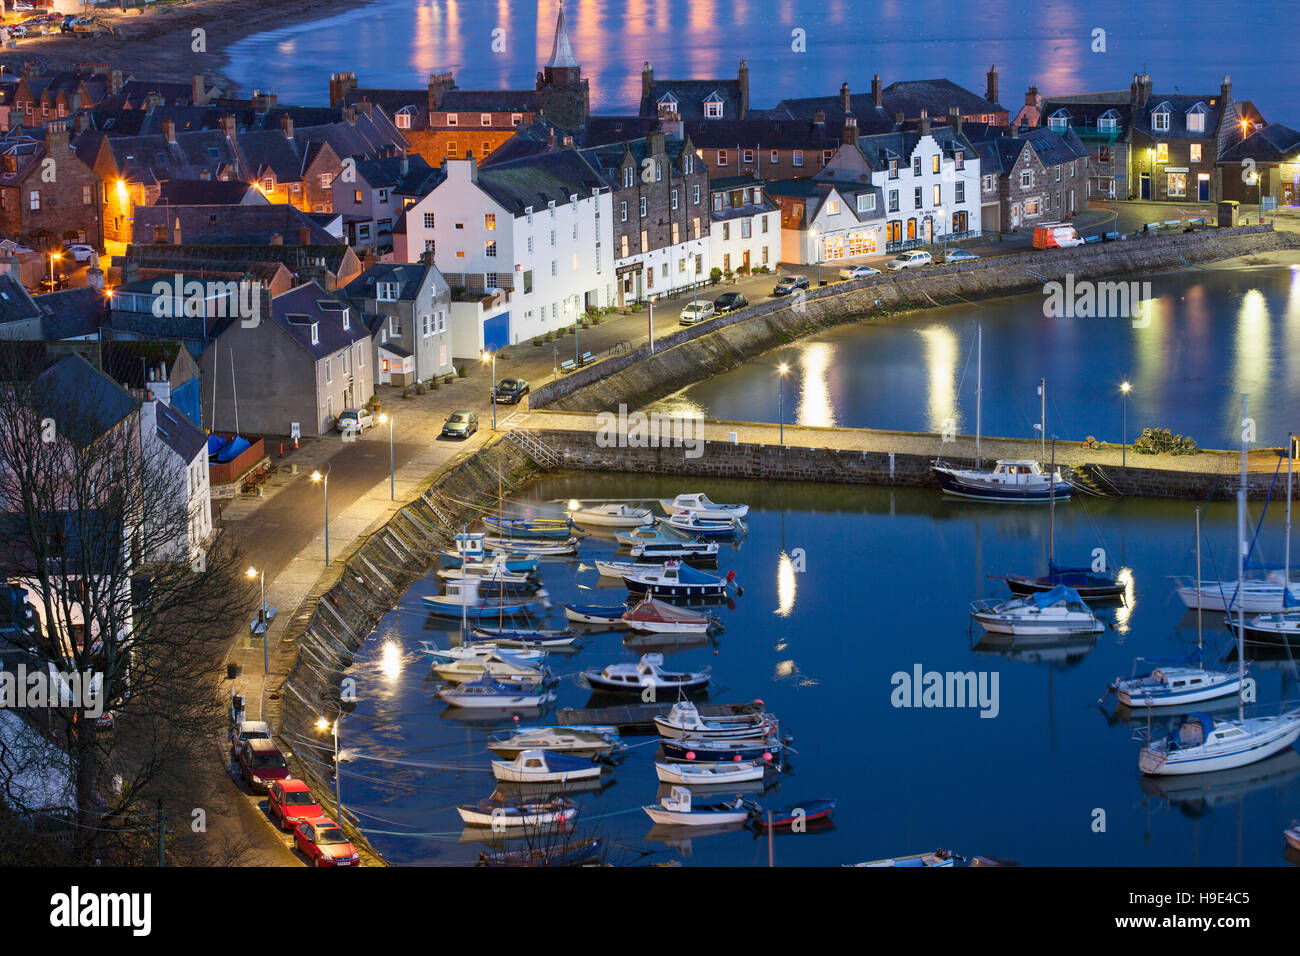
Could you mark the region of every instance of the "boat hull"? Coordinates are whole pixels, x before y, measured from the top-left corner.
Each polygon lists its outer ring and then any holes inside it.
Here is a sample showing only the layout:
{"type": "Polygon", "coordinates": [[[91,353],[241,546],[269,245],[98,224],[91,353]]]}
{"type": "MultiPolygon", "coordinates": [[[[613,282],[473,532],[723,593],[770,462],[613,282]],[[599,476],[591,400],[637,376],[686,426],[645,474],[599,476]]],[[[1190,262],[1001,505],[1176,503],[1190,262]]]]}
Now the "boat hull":
{"type": "Polygon", "coordinates": [[[1087,579],[1093,576],[1062,574],[1064,575],[1048,575],[1035,578],[1019,575],[1007,575],[1006,580],[1010,591],[1017,596],[1022,596],[1049,591],[1056,586],[1062,584],[1075,590],[1084,600],[1101,601],[1122,599],[1126,592],[1126,586],[1110,580],[1103,583],[1087,583],[1087,579]]]}
{"type": "Polygon", "coordinates": [[[710,598],[727,596],[727,586],[725,582],[714,584],[669,584],[638,580],[628,575],[623,575],[623,582],[632,594],[647,594],[659,597],[690,598],[710,598]]]}
{"type": "Polygon", "coordinates": [[[697,761],[704,762],[742,761],[759,759],[774,765],[783,747],[782,743],[775,741],[754,742],[736,741],[729,746],[726,741],[704,741],[666,738],[661,741],[662,753],[666,759],[692,763],[697,761]]]}
{"type": "MultiPolygon", "coordinates": [[[[1283,597],[1281,585],[1254,586],[1248,581],[1238,597],[1235,581],[1218,582],[1202,582],[1199,591],[1199,607],[1205,611],[1227,612],[1230,608],[1234,614],[1240,607],[1246,614],[1283,611],[1283,597]]],[[[1187,583],[1179,586],[1175,591],[1186,607],[1194,611],[1198,605],[1198,589],[1195,584],[1187,583]]],[[[1300,600],[1296,587],[1292,584],[1292,592],[1300,600]]]]}
{"type": "Polygon", "coordinates": [[[1245,766],[1263,760],[1292,746],[1300,735],[1300,718],[1270,718],[1277,721],[1277,727],[1272,733],[1259,735],[1253,740],[1244,742],[1233,747],[1224,746],[1202,753],[1200,747],[1168,752],[1161,748],[1149,746],[1142,749],[1138,767],[1144,774],[1156,775],[1199,774],[1245,766]]]}
{"type": "Polygon", "coordinates": [[[1063,636],[1100,633],[1105,629],[1105,625],[1095,619],[1091,621],[1083,620],[1076,623],[1066,622],[1044,621],[1039,622],[1010,620],[998,616],[976,613],[972,616],[990,633],[1017,636],[1063,636]]]}
{"type": "Polygon", "coordinates": [[[592,606],[564,605],[565,618],[572,622],[622,628],[627,627],[622,617],[628,609],[626,605],[621,605],[609,607],[592,606]]]}
{"type": "Polygon", "coordinates": [[[590,767],[577,770],[537,772],[521,772],[506,761],[492,761],[493,776],[499,781],[531,784],[552,783],[562,783],[592,779],[600,777],[603,771],[602,767],[594,764],[590,767]]]}
{"type": "Polygon", "coordinates": [[[653,688],[655,695],[662,695],[669,698],[676,693],[691,693],[706,690],[712,679],[706,674],[697,674],[681,675],[680,681],[657,678],[646,680],[642,683],[634,683],[608,679],[599,672],[588,671],[583,673],[592,691],[604,693],[633,694],[643,695],[647,688],[653,688]]]}
{"type": "Polygon", "coordinates": [[[760,760],[739,763],[729,762],[719,762],[655,763],[656,773],[660,782],[664,783],[685,785],[691,788],[721,787],[737,783],[760,781],[764,778],[769,765],[760,760]]]}
{"type": "Polygon", "coordinates": [[[1162,693],[1158,686],[1145,688],[1130,681],[1117,682],[1115,689],[1117,699],[1121,704],[1133,708],[1182,706],[1209,701],[1236,694],[1240,689],[1240,681],[1234,676],[1227,681],[1197,688],[1185,688],[1162,693]]]}
{"type": "Polygon", "coordinates": [[[492,811],[470,806],[459,806],[457,811],[465,825],[475,827],[510,828],[546,826],[571,821],[577,816],[577,808],[571,807],[555,810],[541,810],[516,813],[508,812],[499,812],[494,815],[492,811]]]}
{"type": "Polygon", "coordinates": [[[955,497],[997,503],[1048,503],[1054,496],[1057,501],[1069,500],[1073,492],[1073,486],[1067,481],[1056,482],[1054,492],[1049,482],[1044,481],[1039,485],[1018,486],[981,481],[964,477],[950,469],[934,466],[930,469],[938,481],[944,493],[955,497]]]}
{"type": "Polygon", "coordinates": [[[668,810],[656,805],[643,808],[654,823],[671,826],[722,826],[743,824],[749,817],[749,810],[707,811],[680,811],[668,810]]]}

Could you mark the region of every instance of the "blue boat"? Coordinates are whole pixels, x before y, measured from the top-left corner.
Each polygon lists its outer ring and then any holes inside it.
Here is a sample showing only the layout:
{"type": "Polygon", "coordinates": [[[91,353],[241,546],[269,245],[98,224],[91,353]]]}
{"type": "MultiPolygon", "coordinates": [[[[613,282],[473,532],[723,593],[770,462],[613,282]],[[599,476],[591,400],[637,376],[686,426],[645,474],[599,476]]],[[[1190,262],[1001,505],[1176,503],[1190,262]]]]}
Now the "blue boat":
{"type": "Polygon", "coordinates": [[[780,740],[772,739],[762,742],[740,740],[736,741],[692,738],[669,739],[665,737],[661,742],[664,757],[670,760],[712,762],[762,759],[774,764],[778,761],[784,745],[780,740]]]}
{"type": "MultiPolygon", "coordinates": [[[[505,569],[512,572],[534,574],[539,570],[540,562],[537,558],[524,555],[507,555],[505,561],[505,569]]],[[[443,550],[438,553],[443,568],[456,569],[463,567],[467,560],[471,564],[483,564],[483,558],[469,558],[452,550],[443,550]]]]}
{"type": "Polygon", "coordinates": [[[570,621],[577,623],[623,628],[627,626],[623,616],[629,608],[626,604],[614,605],[587,605],[565,604],[564,609],[566,618],[570,621]]]}
{"type": "Polygon", "coordinates": [[[828,819],[836,806],[836,800],[823,798],[799,802],[790,806],[770,810],[764,809],[753,817],[754,824],[760,828],[789,828],[800,822],[807,823],[828,819]]]}
{"type": "Polygon", "coordinates": [[[569,538],[573,527],[572,519],[540,518],[505,518],[486,515],[483,520],[486,525],[505,537],[514,538],[553,541],[563,541],[569,538]]]}
{"type": "Polygon", "coordinates": [[[512,617],[539,614],[551,606],[545,590],[539,591],[536,596],[542,600],[521,601],[508,599],[503,595],[491,599],[481,594],[478,581],[471,580],[454,580],[447,582],[447,593],[443,595],[425,596],[424,600],[433,614],[442,617],[457,619],[464,617],[473,620],[491,619],[495,617],[512,617]]]}

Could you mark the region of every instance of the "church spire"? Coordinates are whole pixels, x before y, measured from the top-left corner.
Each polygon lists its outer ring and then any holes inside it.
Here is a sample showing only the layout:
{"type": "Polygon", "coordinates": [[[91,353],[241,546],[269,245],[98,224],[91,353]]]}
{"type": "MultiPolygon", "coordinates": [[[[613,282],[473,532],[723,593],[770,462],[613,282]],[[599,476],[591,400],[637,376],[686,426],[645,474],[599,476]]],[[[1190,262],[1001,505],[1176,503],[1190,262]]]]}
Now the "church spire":
{"type": "Polygon", "coordinates": [[[572,50],[568,37],[563,6],[561,1],[558,13],[552,52],[549,61],[544,65],[548,68],[578,68],[578,64],[572,50]]]}

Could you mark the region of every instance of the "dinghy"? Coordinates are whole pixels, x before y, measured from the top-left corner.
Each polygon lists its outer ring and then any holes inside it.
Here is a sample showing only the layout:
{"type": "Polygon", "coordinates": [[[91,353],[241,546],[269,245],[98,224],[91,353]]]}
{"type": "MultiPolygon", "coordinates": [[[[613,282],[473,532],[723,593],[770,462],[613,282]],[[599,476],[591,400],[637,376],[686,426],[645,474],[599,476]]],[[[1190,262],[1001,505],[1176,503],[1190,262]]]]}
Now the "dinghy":
{"type": "Polygon", "coordinates": [[[731,761],[663,762],[655,761],[656,773],[660,782],[697,788],[726,786],[739,783],[762,780],[771,765],[760,758],[737,762],[731,761]]]}
{"type": "Polygon", "coordinates": [[[575,536],[562,540],[517,539],[506,537],[485,536],[484,545],[489,551],[506,554],[512,557],[524,557],[535,559],[544,556],[559,556],[575,554],[578,540],[575,536]]]}
{"type": "Polygon", "coordinates": [[[552,800],[528,803],[488,799],[474,805],[457,806],[457,811],[466,826],[499,828],[540,827],[569,822],[577,817],[578,809],[570,800],[560,797],[552,800]]]}
{"type": "Polygon", "coordinates": [[[950,851],[939,849],[930,853],[924,853],[907,856],[853,864],[857,867],[954,867],[959,857],[950,851]]]}
{"type": "Polygon", "coordinates": [[[971,602],[972,615],[988,632],[1020,636],[1070,635],[1102,632],[1105,626],[1074,590],[1063,585],[1058,585],[1049,591],[1001,602],[986,600],[971,602]]]}
{"type": "MultiPolygon", "coordinates": [[[[441,650],[434,641],[421,640],[422,652],[435,662],[444,663],[462,660],[480,660],[492,659],[499,646],[491,642],[477,642],[441,650]]],[[[529,663],[539,663],[547,657],[545,651],[537,650],[519,650],[511,652],[516,659],[529,663]]]]}
{"type": "Polygon", "coordinates": [[[754,816],[753,823],[760,828],[782,829],[793,827],[797,824],[815,822],[829,819],[836,806],[836,800],[823,798],[805,801],[775,810],[764,810],[754,816]]]}
{"type": "Polygon", "coordinates": [[[664,562],[648,562],[644,563],[624,561],[595,560],[594,565],[601,577],[616,579],[622,578],[625,574],[662,568],[664,562]]]}
{"type": "Polygon", "coordinates": [[[622,629],[627,626],[623,619],[623,615],[629,610],[625,604],[615,605],[585,605],[565,604],[564,609],[566,618],[571,622],[622,629]]]}
{"type": "Polygon", "coordinates": [[[674,786],[670,795],[653,805],[642,807],[656,824],[679,826],[714,826],[740,824],[749,818],[752,805],[739,796],[733,801],[715,801],[705,802],[693,801],[691,793],[686,787],[674,786]]]}
{"type": "Polygon", "coordinates": [[[456,707],[471,709],[527,709],[541,706],[554,700],[556,695],[554,689],[548,689],[537,683],[525,682],[517,683],[499,681],[487,675],[470,682],[445,686],[437,690],[437,696],[456,707]]]}
{"type": "MultiPolygon", "coordinates": [[[[728,571],[725,578],[710,574],[679,562],[667,562],[660,567],[654,567],[629,572],[622,575],[623,580],[629,591],[635,594],[647,594],[659,597],[690,598],[725,597],[736,578],[734,570],[728,571]]],[[[737,594],[744,593],[737,587],[737,594]]]]}
{"type": "Polygon", "coordinates": [[[499,756],[509,759],[529,750],[538,750],[578,756],[608,756],[625,749],[616,726],[586,725],[582,726],[568,726],[521,728],[511,733],[500,733],[488,738],[487,748],[499,756]]]}
{"type": "Polygon", "coordinates": [[[729,516],[707,516],[693,512],[681,512],[666,518],[660,518],[660,522],[665,522],[671,527],[698,537],[717,538],[729,538],[742,536],[748,531],[743,519],[729,516]]]}
{"type": "Polygon", "coordinates": [[[574,523],[569,519],[501,517],[488,515],[483,517],[484,524],[499,535],[508,539],[532,539],[550,541],[563,541],[569,538],[574,523]]]}
{"type": "Polygon", "coordinates": [[[666,760],[690,762],[739,762],[760,759],[769,764],[775,764],[784,747],[784,743],[774,736],[763,740],[734,740],[692,737],[677,739],[664,738],[661,742],[661,752],[666,760]]]}
{"type": "MultiPolygon", "coordinates": [[[[571,629],[541,629],[477,626],[472,629],[472,635],[501,646],[531,649],[529,653],[534,653],[540,648],[554,648],[567,647],[577,643],[578,637],[571,629]]],[[[515,656],[524,657],[525,652],[514,652],[515,656]]]]}
{"type": "Polygon", "coordinates": [[[490,560],[467,562],[456,568],[439,568],[436,576],[443,580],[458,580],[473,579],[485,584],[489,583],[512,584],[522,587],[537,584],[533,572],[509,570],[507,556],[503,554],[496,554],[490,560]]]}
{"type": "Polygon", "coordinates": [[[596,778],[602,774],[604,768],[589,757],[552,753],[544,750],[530,749],[519,753],[513,760],[492,760],[492,772],[498,781],[526,783],[561,783],[596,778]]]}
{"type": "Polygon", "coordinates": [[[687,693],[701,691],[708,687],[711,679],[708,671],[676,673],[662,669],[663,655],[658,653],[650,653],[642,656],[639,662],[612,664],[599,671],[593,669],[584,671],[583,675],[591,689],[596,692],[644,694],[648,687],[651,691],[651,699],[657,699],[660,693],[669,694],[676,692],[687,693]]]}
{"type": "Polygon", "coordinates": [[[655,521],[651,509],[639,507],[624,503],[608,503],[585,508],[571,509],[568,513],[570,520],[580,526],[614,527],[621,528],[635,528],[655,521]]]}
{"type": "Polygon", "coordinates": [[[660,499],[660,505],[669,517],[683,513],[693,513],[713,517],[745,518],[749,509],[745,504],[720,504],[712,502],[705,494],[699,493],[678,494],[674,499],[660,499]]]}
{"type": "Polygon", "coordinates": [[[694,537],[674,529],[665,522],[657,520],[653,523],[625,532],[616,532],[614,536],[620,546],[630,548],[637,545],[657,542],[675,544],[698,543],[694,537]]]}
{"type": "Polygon", "coordinates": [[[678,607],[655,599],[647,597],[622,615],[623,622],[634,631],[641,633],[666,634],[707,634],[714,630],[720,630],[722,625],[716,615],[678,607]]]}
{"type": "Polygon", "coordinates": [[[677,701],[667,715],[656,715],[653,720],[660,737],[673,739],[692,738],[713,741],[730,740],[760,742],[773,736],[778,731],[778,723],[774,715],[758,710],[750,713],[706,718],[701,717],[695,704],[689,701],[677,701]]]}

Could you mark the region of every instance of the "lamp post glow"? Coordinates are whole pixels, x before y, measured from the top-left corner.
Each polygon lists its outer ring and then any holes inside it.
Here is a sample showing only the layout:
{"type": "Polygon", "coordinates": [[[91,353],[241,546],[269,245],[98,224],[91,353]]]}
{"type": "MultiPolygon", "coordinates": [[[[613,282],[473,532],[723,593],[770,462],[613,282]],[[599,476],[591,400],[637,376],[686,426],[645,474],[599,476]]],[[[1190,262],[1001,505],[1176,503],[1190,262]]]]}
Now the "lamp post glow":
{"type": "Polygon", "coordinates": [[[778,408],[779,430],[779,442],[782,447],[784,446],[783,433],[783,385],[784,377],[788,371],[788,365],[782,362],[778,367],[778,408]]]}
{"type": "Polygon", "coordinates": [[[258,611],[258,625],[262,632],[264,647],[264,674],[269,674],[269,647],[268,638],[269,624],[267,620],[267,612],[264,576],[268,559],[265,553],[256,553],[253,557],[259,557],[263,560],[260,570],[251,563],[246,572],[246,576],[250,578],[259,577],[261,598],[258,611]]]}
{"type": "Polygon", "coordinates": [[[1131,389],[1131,385],[1127,380],[1121,384],[1120,389],[1123,397],[1123,401],[1122,466],[1126,466],[1127,430],[1127,397],[1131,389]]]}
{"type": "Polygon", "coordinates": [[[52,252],[50,256],[50,281],[51,291],[55,291],[55,262],[61,260],[61,254],[57,252],[52,252]]]}
{"type": "Polygon", "coordinates": [[[653,308],[655,300],[654,296],[647,297],[648,307],[648,337],[650,354],[654,354],[653,325],[653,308]]]}
{"type": "Polygon", "coordinates": [[[334,765],[336,788],[336,809],[338,816],[337,822],[341,828],[343,824],[343,807],[341,799],[341,769],[339,755],[339,725],[342,715],[342,704],[337,704],[338,712],[332,722],[323,716],[318,719],[315,726],[319,731],[332,730],[334,749],[334,765]]]}
{"type": "Polygon", "coordinates": [[[379,417],[379,424],[387,423],[390,427],[390,500],[395,500],[395,463],[393,438],[394,418],[386,413],[382,413],[379,417]]]}
{"type": "Polygon", "coordinates": [[[818,228],[814,227],[810,229],[810,235],[814,242],[814,248],[817,267],[818,285],[820,288],[821,282],[821,261],[820,234],[818,228]]]}
{"type": "Polygon", "coordinates": [[[319,467],[309,476],[313,482],[322,482],[324,491],[325,525],[324,529],[325,541],[325,562],[327,566],[330,562],[329,547],[329,532],[328,525],[329,521],[328,500],[328,479],[331,469],[331,463],[327,461],[322,463],[325,470],[321,472],[319,467]]]}
{"type": "MultiPolygon", "coordinates": [[[[493,412],[492,427],[494,433],[496,431],[497,423],[497,403],[496,386],[495,363],[495,351],[485,351],[481,358],[484,364],[491,363],[491,382],[492,408],[493,412]]],[[[576,330],[575,332],[575,343],[576,341],[576,330]]]]}

